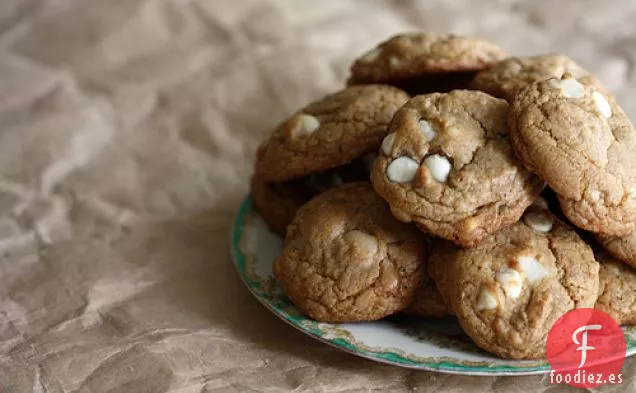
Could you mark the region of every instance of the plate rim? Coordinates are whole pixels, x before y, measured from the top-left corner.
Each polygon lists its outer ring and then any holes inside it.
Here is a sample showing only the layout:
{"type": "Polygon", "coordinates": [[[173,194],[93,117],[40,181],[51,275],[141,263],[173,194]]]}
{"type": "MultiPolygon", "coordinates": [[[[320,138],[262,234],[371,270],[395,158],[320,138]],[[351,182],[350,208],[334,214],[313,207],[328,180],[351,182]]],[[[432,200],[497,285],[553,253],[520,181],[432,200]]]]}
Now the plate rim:
{"type": "MultiPolygon", "coordinates": [[[[537,366],[520,367],[508,365],[486,366],[475,366],[447,361],[418,361],[406,358],[398,353],[390,351],[383,351],[384,354],[391,356],[397,360],[384,358],[381,353],[362,349],[342,338],[326,338],[295,322],[260,295],[247,280],[245,274],[246,258],[241,249],[240,244],[244,234],[245,220],[250,213],[255,212],[249,194],[242,201],[233,219],[230,232],[230,254],[235,269],[243,284],[256,299],[267,309],[288,325],[305,334],[331,347],[353,355],[377,362],[414,370],[430,371],[456,375],[487,376],[508,376],[541,375],[549,373],[551,369],[548,363],[537,366]]],[[[626,350],[626,358],[636,353],[636,347],[626,350]]]]}

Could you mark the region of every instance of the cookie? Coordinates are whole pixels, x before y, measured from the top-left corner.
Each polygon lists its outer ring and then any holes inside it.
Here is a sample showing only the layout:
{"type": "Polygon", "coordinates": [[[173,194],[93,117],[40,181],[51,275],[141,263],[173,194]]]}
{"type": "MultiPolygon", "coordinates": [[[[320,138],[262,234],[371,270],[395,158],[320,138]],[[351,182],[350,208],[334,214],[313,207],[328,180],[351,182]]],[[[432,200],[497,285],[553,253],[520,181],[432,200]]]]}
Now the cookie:
{"type": "Polygon", "coordinates": [[[464,246],[474,245],[487,235],[516,222],[541,191],[543,182],[526,170],[517,160],[509,143],[506,122],[508,103],[478,91],[456,91],[449,93],[417,96],[411,99],[396,114],[389,127],[390,133],[384,140],[371,175],[374,188],[388,202],[395,217],[404,222],[415,222],[422,230],[464,246]]]}
{"type": "Polygon", "coordinates": [[[636,270],[605,255],[596,254],[600,264],[600,270],[599,274],[600,282],[598,299],[594,307],[599,310],[603,311],[616,320],[618,324],[627,324],[632,325],[636,324],[636,270]]]}
{"type": "Polygon", "coordinates": [[[374,155],[370,154],[362,157],[347,164],[321,172],[315,172],[303,178],[299,179],[305,186],[309,188],[314,196],[329,189],[346,183],[360,181],[369,181],[370,169],[373,163],[374,155]]]}
{"type": "Polygon", "coordinates": [[[404,81],[410,82],[429,75],[419,90],[437,91],[439,89],[446,91],[456,87],[465,87],[472,78],[475,72],[485,69],[492,64],[504,59],[506,55],[502,49],[487,41],[479,38],[450,35],[441,35],[426,33],[413,33],[397,35],[380,44],[356,60],[351,67],[348,84],[381,83],[398,84],[403,87],[407,87],[409,83],[399,84],[404,81]],[[426,87],[427,83],[433,83],[434,86],[426,87]]]}
{"type": "Polygon", "coordinates": [[[547,334],[554,322],[566,312],[575,308],[592,307],[596,301],[599,287],[599,266],[590,247],[578,237],[576,233],[543,208],[532,206],[526,212],[521,221],[486,238],[476,248],[462,249],[447,242],[441,244],[432,251],[429,261],[429,271],[445,301],[452,307],[462,327],[478,346],[500,357],[516,359],[544,358],[547,334]]]}
{"type": "Polygon", "coordinates": [[[342,166],[322,172],[316,172],[302,178],[281,183],[266,182],[256,175],[252,175],[250,193],[254,205],[264,220],[273,231],[285,237],[286,228],[292,220],[297,210],[305,203],[313,197],[329,189],[346,183],[360,181],[368,181],[371,168],[376,155],[370,154],[342,166]]]}
{"type": "Polygon", "coordinates": [[[344,165],[369,153],[376,152],[387,131],[387,126],[395,112],[408,100],[409,96],[401,90],[390,86],[378,85],[353,86],[323,98],[306,106],[281,124],[259,148],[255,170],[256,174],[265,181],[274,182],[283,182],[344,165]]]}
{"type": "MultiPolygon", "coordinates": [[[[558,196],[550,187],[546,186],[542,192],[540,198],[543,199],[542,205],[561,221],[567,225],[577,233],[581,239],[594,249],[599,248],[595,235],[576,226],[570,222],[568,218],[564,215],[560,206],[558,196]]],[[[540,201],[538,199],[535,204],[540,201]]]]}
{"type": "Polygon", "coordinates": [[[453,315],[452,310],[447,306],[442,297],[433,280],[427,277],[417,290],[413,301],[410,306],[403,311],[406,315],[429,318],[440,318],[453,315]]]}
{"type": "Polygon", "coordinates": [[[300,181],[292,181],[284,183],[274,183],[266,182],[257,176],[252,176],[250,187],[250,195],[254,206],[271,230],[283,236],[285,235],[286,229],[291,222],[298,209],[312,197],[316,193],[311,188],[307,186],[304,179],[300,181]]]}
{"type": "Polygon", "coordinates": [[[606,250],[613,256],[619,260],[629,265],[633,268],[636,268],[636,231],[623,236],[597,236],[596,238],[603,247],[606,250]]]}
{"type": "Polygon", "coordinates": [[[589,231],[606,235],[626,235],[636,229],[636,162],[633,158],[633,148],[636,144],[636,133],[630,121],[611,95],[594,78],[587,76],[577,80],[566,74],[562,79],[554,78],[534,83],[518,91],[512,99],[509,120],[512,145],[517,155],[527,168],[544,179],[557,194],[564,215],[576,226],[589,231]]]}
{"type": "Polygon", "coordinates": [[[548,55],[524,57],[514,57],[503,60],[486,70],[479,72],[472,81],[470,88],[483,91],[500,98],[511,100],[514,94],[517,90],[535,82],[544,80],[555,77],[560,79],[563,74],[568,73],[577,78],[583,77],[589,73],[564,54],[548,54],[548,55]]]}
{"type": "Polygon", "coordinates": [[[376,194],[368,182],[356,182],[334,188],[322,193],[300,208],[288,229],[283,249],[274,264],[274,273],[285,293],[302,313],[318,321],[329,322],[348,322],[377,320],[402,310],[411,304],[415,293],[425,275],[426,250],[425,241],[417,229],[399,222],[393,218],[386,203],[376,194]]]}

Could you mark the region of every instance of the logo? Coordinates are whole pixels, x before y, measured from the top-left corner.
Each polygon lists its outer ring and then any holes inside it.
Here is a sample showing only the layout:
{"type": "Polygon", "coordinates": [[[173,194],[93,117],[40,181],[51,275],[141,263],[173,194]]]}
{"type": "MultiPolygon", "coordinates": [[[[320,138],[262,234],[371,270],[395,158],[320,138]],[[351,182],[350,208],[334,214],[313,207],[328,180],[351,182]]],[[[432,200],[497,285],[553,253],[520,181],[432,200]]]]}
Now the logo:
{"type": "Polygon", "coordinates": [[[623,377],[620,371],[625,358],[626,346],[624,335],[618,323],[606,313],[598,310],[586,308],[573,310],[560,317],[549,331],[546,348],[546,354],[551,367],[550,378],[551,383],[566,383],[576,387],[591,388],[610,383],[616,384],[622,382],[623,377]]]}
{"type": "Polygon", "coordinates": [[[587,345],[588,341],[588,337],[587,330],[601,330],[603,325],[585,325],[575,330],[572,336],[572,341],[577,344],[580,344],[577,338],[578,333],[582,333],[582,345],[576,350],[581,352],[581,362],[578,368],[582,368],[585,364],[587,351],[590,350],[594,350],[595,348],[587,345]]]}

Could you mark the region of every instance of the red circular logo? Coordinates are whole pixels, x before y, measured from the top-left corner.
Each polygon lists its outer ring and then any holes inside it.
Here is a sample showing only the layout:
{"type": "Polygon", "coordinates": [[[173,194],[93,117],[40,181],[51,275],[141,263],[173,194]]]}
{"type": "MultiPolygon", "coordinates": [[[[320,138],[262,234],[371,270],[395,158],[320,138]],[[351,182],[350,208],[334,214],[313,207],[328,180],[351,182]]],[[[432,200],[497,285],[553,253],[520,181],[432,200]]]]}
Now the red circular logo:
{"type": "Polygon", "coordinates": [[[551,383],[559,384],[566,383],[575,387],[590,388],[599,386],[607,383],[614,384],[622,383],[623,377],[620,371],[625,359],[626,349],[626,344],[623,332],[617,322],[607,314],[601,311],[589,308],[571,310],[557,320],[548,333],[546,352],[547,358],[551,367],[550,378],[551,383]]]}

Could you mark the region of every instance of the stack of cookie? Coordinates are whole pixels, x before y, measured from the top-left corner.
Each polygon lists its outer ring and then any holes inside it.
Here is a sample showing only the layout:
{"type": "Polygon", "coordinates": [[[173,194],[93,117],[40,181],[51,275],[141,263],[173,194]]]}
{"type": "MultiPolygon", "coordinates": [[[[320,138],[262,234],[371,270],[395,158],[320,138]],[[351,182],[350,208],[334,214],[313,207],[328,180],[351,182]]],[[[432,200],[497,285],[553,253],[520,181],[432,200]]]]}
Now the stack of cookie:
{"type": "Polygon", "coordinates": [[[360,57],[352,66],[346,88],[310,104],[283,122],[259,148],[251,185],[252,202],[272,229],[285,237],[284,248],[275,262],[274,272],[287,296],[309,317],[326,322],[374,321],[398,312],[428,318],[454,316],[476,344],[499,357],[520,359],[544,357],[547,333],[558,317],[575,308],[597,307],[624,324],[636,323],[636,230],[636,162],[628,151],[636,147],[636,132],[628,118],[600,82],[566,56],[557,54],[529,57],[509,57],[494,44],[475,38],[418,33],[395,36],[360,57]]]}

